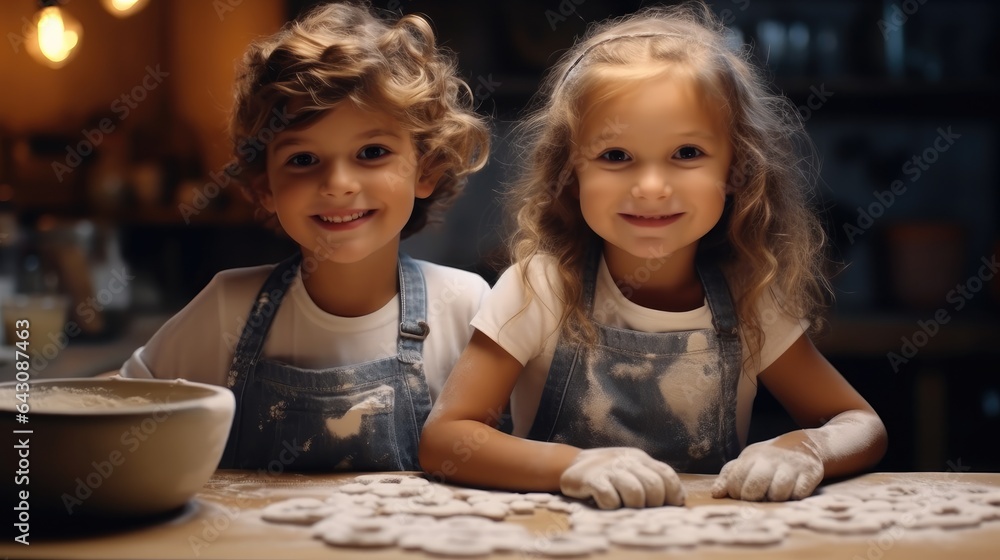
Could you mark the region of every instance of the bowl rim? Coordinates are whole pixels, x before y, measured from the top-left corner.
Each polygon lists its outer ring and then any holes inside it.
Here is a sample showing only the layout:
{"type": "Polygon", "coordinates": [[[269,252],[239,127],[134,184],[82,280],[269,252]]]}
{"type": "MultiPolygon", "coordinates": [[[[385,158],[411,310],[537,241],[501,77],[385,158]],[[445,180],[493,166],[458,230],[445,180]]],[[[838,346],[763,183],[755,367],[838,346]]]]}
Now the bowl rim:
{"type": "MultiPolygon", "coordinates": [[[[128,378],[115,376],[104,378],[56,378],[35,380],[24,382],[11,381],[0,383],[0,389],[15,388],[17,384],[27,383],[32,387],[50,385],[66,386],[79,385],[109,385],[115,383],[125,383],[160,386],[174,385],[187,386],[208,390],[211,394],[200,397],[175,402],[157,401],[147,404],[118,408],[111,408],[63,410],[54,411],[36,410],[32,407],[29,394],[29,415],[60,416],[126,416],[139,414],[144,415],[159,412],[174,412],[192,408],[194,403],[213,409],[235,408],[235,397],[229,388],[181,379],[160,379],[128,378]]],[[[17,401],[9,403],[0,403],[0,412],[16,412],[17,401]]]]}

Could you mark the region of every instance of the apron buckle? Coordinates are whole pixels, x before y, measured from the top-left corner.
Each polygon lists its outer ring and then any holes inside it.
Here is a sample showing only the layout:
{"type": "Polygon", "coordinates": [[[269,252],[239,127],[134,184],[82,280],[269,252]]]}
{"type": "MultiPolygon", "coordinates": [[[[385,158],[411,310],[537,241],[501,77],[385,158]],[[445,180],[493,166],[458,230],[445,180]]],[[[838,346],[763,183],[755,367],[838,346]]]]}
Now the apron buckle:
{"type": "Polygon", "coordinates": [[[417,340],[424,340],[429,333],[430,329],[429,325],[425,321],[420,321],[415,324],[411,323],[401,322],[399,330],[400,336],[417,340]]]}

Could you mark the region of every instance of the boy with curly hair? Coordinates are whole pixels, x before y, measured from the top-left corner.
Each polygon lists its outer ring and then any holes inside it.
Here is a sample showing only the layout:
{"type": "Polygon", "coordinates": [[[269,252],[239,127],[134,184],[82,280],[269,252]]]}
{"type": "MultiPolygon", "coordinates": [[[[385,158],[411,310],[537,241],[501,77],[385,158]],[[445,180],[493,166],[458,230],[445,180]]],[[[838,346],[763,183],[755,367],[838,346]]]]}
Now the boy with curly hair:
{"type": "Polygon", "coordinates": [[[437,47],[429,22],[412,14],[390,21],[375,15],[367,5],[337,3],[321,6],[248,48],[237,76],[231,126],[235,177],[261,214],[296,242],[301,250],[280,264],[223,271],[126,362],[121,373],[127,377],[179,378],[231,387],[237,399],[236,413],[220,467],[277,470],[417,470],[418,437],[433,401],[473,331],[469,324],[490,286],[475,274],[412,259],[400,252],[400,240],[420,230],[460,192],[469,174],[482,168],[488,155],[489,131],[472,109],[469,87],[458,77],[454,57],[437,47]]]}

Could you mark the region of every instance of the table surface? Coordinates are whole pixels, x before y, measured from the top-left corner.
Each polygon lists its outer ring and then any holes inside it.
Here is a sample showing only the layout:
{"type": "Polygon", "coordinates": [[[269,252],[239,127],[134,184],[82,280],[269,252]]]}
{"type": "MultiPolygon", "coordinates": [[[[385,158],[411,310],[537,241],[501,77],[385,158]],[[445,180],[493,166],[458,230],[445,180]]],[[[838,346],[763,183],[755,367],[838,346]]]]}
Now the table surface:
{"type": "MultiPolygon", "coordinates": [[[[0,546],[0,557],[35,558],[216,558],[239,559],[278,558],[312,559],[365,558],[373,559],[430,558],[422,552],[409,552],[394,548],[375,550],[333,548],[311,538],[307,527],[273,524],[261,520],[260,513],[264,505],[292,497],[321,496],[349,475],[313,475],[291,474],[261,476],[251,471],[218,471],[181,513],[159,522],[126,529],[107,528],[103,534],[43,539],[33,535],[29,546],[13,543],[9,537],[0,546]]],[[[920,560],[930,558],[995,559],[1000,545],[1000,520],[972,529],[911,531],[895,537],[835,537],[794,528],[784,543],[766,547],[740,547],[702,546],[679,553],[691,558],[846,559],[865,558],[920,560]]],[[[1000,488],[1000,473],[873,473],[828,485],[828,492],[868,486],[901,483],[942,484],[983,484],[1000,488]]],[[[565,514],[539,509],[532,515],[510,516],[506,522],[522,524],[541,536],[562,532],[567,526],[565,514]]],[[[687,507],[716,503],[741,503],[730,500],[713,500],[708,493],[714,476],[700,475],[680,475],[688,493],[687,507]]],[[[602,556],[615,559],[662,558],[665,553],[613,547],[602,556]]],[[[512,558],[524,555],[498,554],[495,558],[512,558]]],[[[780,507],[780,504],[754,504],[759,507],[780,507]]]]}

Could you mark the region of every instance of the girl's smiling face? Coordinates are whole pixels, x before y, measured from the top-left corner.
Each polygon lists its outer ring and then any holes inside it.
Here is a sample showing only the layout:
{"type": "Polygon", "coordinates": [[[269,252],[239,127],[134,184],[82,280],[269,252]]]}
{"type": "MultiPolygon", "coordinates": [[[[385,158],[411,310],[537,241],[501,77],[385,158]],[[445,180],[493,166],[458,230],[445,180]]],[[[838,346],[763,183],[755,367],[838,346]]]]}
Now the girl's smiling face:
{"type": "Polygon", "coordinates": [[[725,187],[732,159],[732,148],[724,110],[715,98],[705,94],[695,81],[680,72],[669,72],[627,88],[594,106],[584,116],[575,142],[580,154],[573,162],[584,220],[605,242],[605,253],[621,252],[642,259],[664,257],[688,250],[693,258],[698,242],[721,218],[725,200],[725,187]]]}
{"type": "Polygon", "coordinates": [[[263,198],[264,208],[276,214],[284,231],[302,248],[304,255],[346,264],[359,262],[373,255],[396,259],[401,232],[413,211],[415,198],[425,198],[433,192],[434,181],[419,179],[418,156],[412,136],[391,116],[383,112],[366,110],[349,101],[344,101],[319,115],[306,125],[278,133],[267,148],[267,170],[268,192],[263,198]]]}

